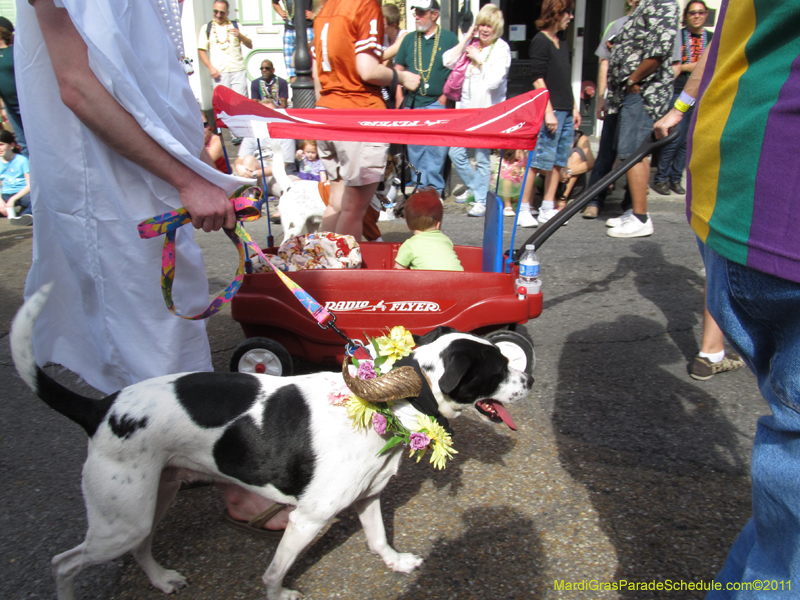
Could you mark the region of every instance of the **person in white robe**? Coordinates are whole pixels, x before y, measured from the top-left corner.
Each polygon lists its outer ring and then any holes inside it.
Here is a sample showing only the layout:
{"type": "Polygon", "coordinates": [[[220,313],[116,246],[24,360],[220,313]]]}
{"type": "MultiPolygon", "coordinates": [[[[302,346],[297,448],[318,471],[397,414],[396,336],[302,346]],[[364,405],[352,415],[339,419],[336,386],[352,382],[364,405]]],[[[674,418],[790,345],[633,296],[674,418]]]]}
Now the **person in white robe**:
{"type": "MultiPolygon", "coordinates": [[[[164,374],[213,369],[204,321],[183,320],[167,311],[160,289],[162,239],[140,240],[137,231],[138,222],[183,206],[191,213],[193,226],[210,232],[236,224],[229,196],[239,185],[253,181],[226,175],[199,159],[203,150],[203,120],[182,65],[178,0],[32,0],[18,3],[15,66],[31,156],[34,256],[25,291],[26,298],[45,283],[54,282],[54,288],[33,332],[37,363],[53,362],[66,367],[106,394],[139,381],[164,374]]],[[[210,301],[202,254],[189,226],[178,231],[176,277],[173,293],[177,308],[184,314],[198,314],[210,301]]],[[[265,500],[233,485],[225,485],[225,500],[232,517],[246,520],[264,510],[265,500]]],[[[285,511],[265,526],[278,529],[286,522],[285,511]]]]}
{"type": "MultiPolygon", "coordinates": [[[[166,308],[160,288],[162,238],[140,240],[137,223],[184,205],[193,216],[193,224],[211,232],[234,218],[227,196],[247,180],[222,174],[200,159],[203,143],[202,116],[178,57],[159,4],[169,8],[172,0],[144,0],[133,2],[102,0],[36,0],[32,6],[19,3],[16,55],[17,79],[30,131],[33,212],[35,216],[33,262],[26,284],[26,298],[48,281],[56,286],[35,327],[34,348],[40,365],[51,360],[79,374],[92,386],[108,394],[143,379],[170,373],[212,369],[204,321],[188,321],[172,315],[166,308]]],[[[182,314],[197,314],[208,304],[208,289],[201,251],[193,239],[192,227],[185,226],[178,231],[175,302],[182,314]]]]}

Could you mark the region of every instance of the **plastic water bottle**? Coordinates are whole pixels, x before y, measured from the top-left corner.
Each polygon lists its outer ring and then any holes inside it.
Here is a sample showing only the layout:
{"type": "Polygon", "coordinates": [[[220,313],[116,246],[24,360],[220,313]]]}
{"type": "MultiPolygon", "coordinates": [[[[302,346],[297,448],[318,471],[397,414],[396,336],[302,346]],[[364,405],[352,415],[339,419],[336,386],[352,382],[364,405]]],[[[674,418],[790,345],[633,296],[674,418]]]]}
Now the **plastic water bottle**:
{"type": "Polygon", "coordinates": [[[539,279],[539,260],[535,252],[535,245],[528,244],[525,251],[520,260],[519,275],[516,286],[525,288],[527,294],[533,294],[538,293],[541,287],[541,283],[539,279]]]}

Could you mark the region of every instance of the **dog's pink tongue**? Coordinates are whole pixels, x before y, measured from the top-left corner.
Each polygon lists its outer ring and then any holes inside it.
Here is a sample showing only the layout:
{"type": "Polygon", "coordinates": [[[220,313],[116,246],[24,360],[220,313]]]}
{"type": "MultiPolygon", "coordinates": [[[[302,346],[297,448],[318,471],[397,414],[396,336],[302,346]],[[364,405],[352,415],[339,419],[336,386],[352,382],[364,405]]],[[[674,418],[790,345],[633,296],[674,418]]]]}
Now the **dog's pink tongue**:
{"type": "Polygon", "coordinates": [[[511,416],[505,408],[503,404],[499,402],[492,400],[486,400],[491,405],[498,415],[509,428],[515,431],[518,430],[511,416]]]}

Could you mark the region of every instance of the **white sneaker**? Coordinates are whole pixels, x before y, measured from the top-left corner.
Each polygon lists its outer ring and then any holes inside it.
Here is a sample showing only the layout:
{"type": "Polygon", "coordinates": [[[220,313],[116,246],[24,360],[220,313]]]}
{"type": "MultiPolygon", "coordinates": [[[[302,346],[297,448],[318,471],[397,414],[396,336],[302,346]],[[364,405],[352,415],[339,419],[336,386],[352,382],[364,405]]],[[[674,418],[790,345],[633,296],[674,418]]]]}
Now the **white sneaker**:
{"type": "Polygon", "coordinates": [[[486,205],[483,203],[475,203],[472,208],[467,214],[467,216],[474,217],[484,217],[486,212],[486,205]]]}
{"type": "Polygon", "coordinates": [[[470,198],[474,198],[473,193],[468,189],[460,195],[454,197],[454,202],[461,204],[467,202],[470,198]]]}
{"type": "Polygon", "coordinates": [[[633,216],[632,208],[627,210],[619,217],[611,218],[607,219],[606,224],[607,227],[619,227],[625,219],[626,220],[633,216]]]}
{"type": "Polygon", "coordinates": [[[643,224],[637,217],[631,215],[631,218],[625,219],[619,226],[611,228],[607,230],[607,235],[618,238],[629,238],[650,236],[654,233],[654,229],[652,221],[648,212],[647,219],[643,224]]]}
{"type": "Polygon", "coordinates": [[[552,209],[540,209],[537,219],[540,224],[546,223],[549,219],[558,214],[559,211],[554,208],[552,209]]]}
{"type": "Polygon", "coordinates": [[[17,217],[8,217],[8,221],[10,225],[17,226],[30,226],[33,222],[32,215],[28,214],[24,214],[17,217]]]}
{"type": "Polygon", "coordinates": [[[521,210],[519,214],[518,225],[521,227],[529,228],[538,227],[538,222],[529,211],[521,210]]]}

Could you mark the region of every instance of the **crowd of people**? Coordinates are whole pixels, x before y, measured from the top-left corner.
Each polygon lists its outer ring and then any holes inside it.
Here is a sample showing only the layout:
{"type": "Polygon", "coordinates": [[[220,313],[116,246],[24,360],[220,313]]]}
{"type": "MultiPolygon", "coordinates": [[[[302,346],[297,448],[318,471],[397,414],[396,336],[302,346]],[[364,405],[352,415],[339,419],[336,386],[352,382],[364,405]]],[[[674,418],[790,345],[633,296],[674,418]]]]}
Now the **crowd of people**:
{"type": "MultiPolygon", "coordinates": [[[[599,62],[597,82],[583,81],[581,97],[596,98],[596,115],[604,124],[597,157],[580,129],[582,116],[572,90],[572,69],[565,34],[574,16],[574,0],[544,0],[529,51],[533,88],[548,88],[550,98],[526,179],[524,170],[505,163],[501,155],[492,175],[492,149],[407,145],[407,158],[418,172],[417,184],[446,193],[447,158],[465,186],[454,202],[471,204],[467,216],[483,217],[492,181],[502,180],[505,217],[516,216],[512,201],[519,200],[518,226],[531,228],[548,221],[582,191],[591,186],[634,151],[679,92],[713,34],[703,27],[709,11],[702,0],[688,3],[683,12],[684,27],[679,29],[677,1],[627,0],[628,15],[610,24],[596,52],[599,62]],[[537,181],[511,197],[508,190],[519,189],[520,180],[537,181]]],[[[512,52],[502,36],[506,23],[499,7],[485,4],[468,30],[458,35],[441,27],[438,0],[411,0],[415,28],[410,32],[400,29],[400,13],[395,4],[383,5],[372,29],[354,54],[349,50],[347,63],[334,68],[329,63],[344,54],[344,49],[326,54],[326,59],[313,67],[318,107],[439,109],[444,108],[484,108],[505,100],[512,52]],[[382,77],[358,71],[358,62],[364,60],[368,49],[384,68],[382,77]],[[453,97],[447,87],[457,75],[462,83],[453,97]],[[407,80],[410,73],[420,80],[407,80]]],[[[332,187],[324,226],[340,233],[361,234],[356,224],[363,218],[388,147],[354,146],[317,140],[317,153],[332,187]],[[374,166],[374,174],[363,179],[361,175],[374,166]],[[347,158],[359,157],[357,164],[347,158]]],[[[687,125],[683,124],[680,137],[660,153],[659,168],[650,184],[650,164],[647,157],[628,171],[622,215],[606,220],[608,236],[629,238],[653,235],[654,226],[647,210],[648,183],[657,193],[683,193],[682,181],[686,157],[687,125]]],[[[252,44],[228,15],[227,1],[214,3],[214,19],[201,29],[197,47],[215,85],[228,85],[243,94],[244,65],[241,48],[252,44]]],[[[249,97],[275,109],[288,107],[289,82],[276,75],[272,60],[261,62],[261,76],[250,82],[249,97]]],[[[270,144],[262,143],[257,151],[241,148],[233,170],[242,176],[269,175],[271,156],[270,144]]],[[[294,0],[273,0],[274,9],[284,21],[284,62],[290,81],[294,80],[294,0]]],[[[335,5],[322,0],[305,12],[310,24],[306,35],[312,55],[320,45],[319,35],[335,5]]],[[[594,220],[604,207],[605,190],[587,204],[582,217],[594,220]]],[[[302,177],[303,148],[296,147],[298,163],[286,162],[289,174],[302,177]]],[[[286,156],[292,156],[290,140],[282,140],[286,156]]],[[[529,158],[525,154],[508,157],[515,162],[529,158]]]]}
{"type": "MultiPolygon", "coordinates": [[[[722,1],[716,37],[703,27],[709,10],[702,0],[687,2],[681,29],[677,0],[628,0],[629,14],[609,26],[598,48],[597,117],[605,122],[596,160],[579,128],[582,118],[572,91],[569,52],[563,34],[573,20],[574,0],[544,0],[530,51],[534,87],[549,89],[550,98],[533,156],[515,150],[504,154],[497,182],[509,216],[527,166],[542,179],[542,202],[536,219],[533,184],[518,198],[521,227],[547,222],[564,207],[588,173],[590,185],[631,154],[654,128],[660,136],[677,125],[682,135],[662,152],[653,184],[645,157],[626,174],[629,204],[622,216],[606,221],[611,238],[652,236],[655,228],[647,209],[648,184],[660,194],[685,192],[681,183],[688,158],[689,217],[709,274],[703,349],[691,371],[698,380],[748,363],[773,413],[759,420],[753,455],[753,517],[732,549],[719,580],[790,579],[799,574],[800,508],[797,503],[800,426],[797,372],[800,258],[793,187],[785,185],[786,173],[794,173],[792,147],[797,116],[792,95],[796,46],[797,2],[775,3],[770,14],[754,10],[755,0],[722,1]],[[724,353],[725,337],[738,352],[724,353]],[[744,32],[750,37],[747,46],[736,38],[744,32]],[[746,137],[758,138],[759,144],[741,144],[746,137]]],[[[0,96],[8,129],[0,132],[0,172],[4,213],[21,224],[35,224],[33,261],[24,292],[28,297],[45,283],[55,282],[59,301],[46,304],[35,330],[36,361],[60,363],[106,394],[156,375],[212,369],[204,322],[177,319],[164,308],[159,278],[161,244],[139,241],[136,224],[147,218],[185,206],[195,228],[210,231],[233,227],[236,218],[227,196],[242,184],[270,176],[270,140],[243,140],[230,174],[221,145],[193,99],[185,69],[187,62],[179,30],[179,14],[145,3],[93,0],[93,11],[74,1],[35,0],[18,4],[17,27],[0,17],[0,96]]],[[[505,100],[511,52],[502,37],[504,18],[498,7],[487,3],[462,37],[441,27],[438,0],[411,0],[415,29],[401,32],[397,13],[373,0],[327,0],[307,13],[318,108],[382,109],[390,102],[407,109],[483,108],[505,100]],[[463,83],[456,97],[446,95],[450,75],[463,67],[463,83]]],[[[474,165],[464,148],[408,146],[408,158],[421,171],[420,191],[410,197],[405,219],[414,234],[397,258],[396,268],[462,268],[441,228],[445,165],[448,155],[467,189],[456,201],[473,201],[469,216],[483,216],[491,177],[491,149],[476,149],[474,165]]],[[[331,194],[321,228],[361,238],[365,213],[383,176],[389,144],[283,140],[285,166],[305,178],[330,180],[331,194]]],[[[198,53],[215,85],[225,85],[274,109],[288,107],[289,91],[269,60],[261,61],[261,76],[248,85],[241,47],[253,47],[223,0],[213,3],[214,19],[199,31],[198,53]]],[[[279,536],[291,511],[233,485],[224,486],[227,519],[263,534],[279,536]]],[[[176,243],[181,276],[173,292],[187,309],[207,298],[208,288],[201,252],[187,227],[176,243]]],[[[285,19],[284,60],[291,81],[295,43],[293,0],[272,0],[277,13],[285,19]]],[[[588,204],[583,217],[596,218],[603,206],[603,194],[588,204]]]]}

